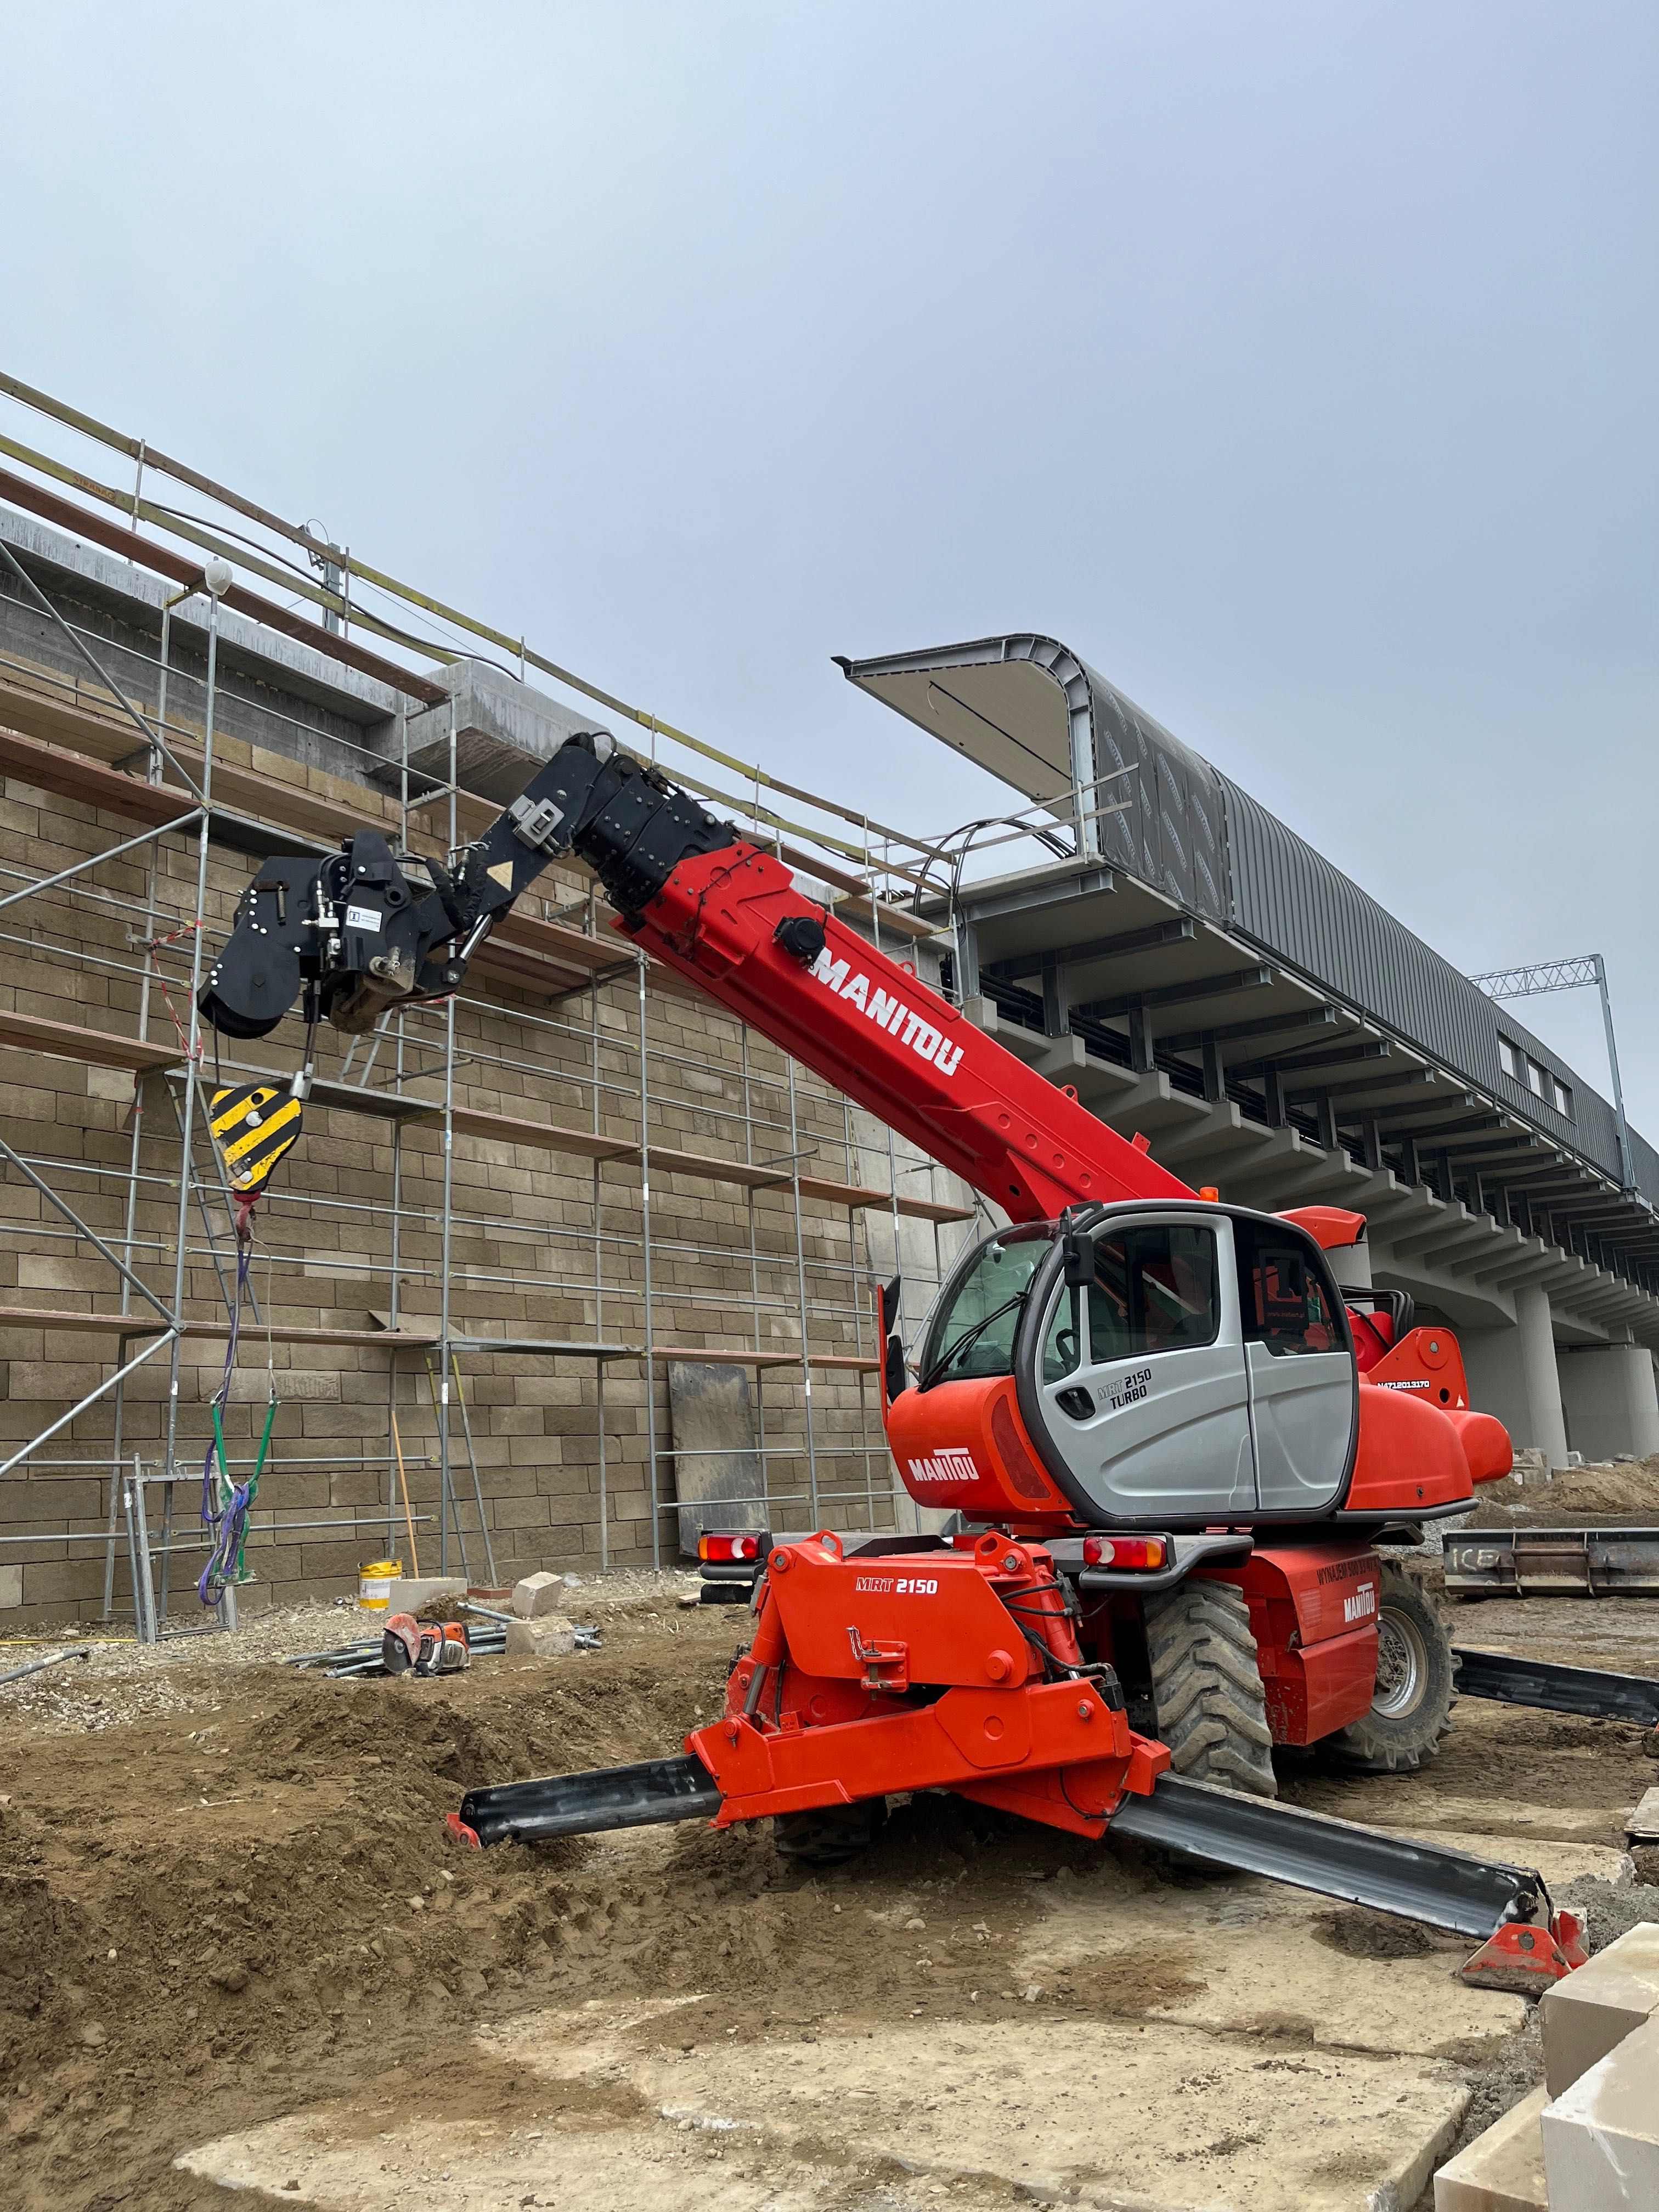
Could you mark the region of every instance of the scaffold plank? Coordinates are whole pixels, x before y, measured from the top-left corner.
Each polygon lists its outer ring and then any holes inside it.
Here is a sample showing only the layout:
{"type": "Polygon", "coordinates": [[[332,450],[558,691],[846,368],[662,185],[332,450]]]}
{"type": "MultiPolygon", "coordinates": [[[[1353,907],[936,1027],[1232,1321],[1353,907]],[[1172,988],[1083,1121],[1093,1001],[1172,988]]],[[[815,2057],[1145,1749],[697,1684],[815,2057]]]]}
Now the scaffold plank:
{"type": "MultiPolygon", "coordinates": [[[[147,1336],[164,1334],[169,1324],[161,1316],[150,1314],[66,1310],[0,1304],[0,1328],[27,1328],[112,1335],[147,1336]]],[[[437,1346],[437,1333],[324,1328],[276,1323],[269,1328],[249,1321],[248,1332],[276,1343],[424,1349],[437,1346]]],[[[228,1322],[186,1321],[179,1333],[185,1338],[223,1340],[230,1333],[228,1322]]]]}
{"type": "Polygon", "coordinates": [[[809,1352],[804,1362],[799,1348],[787,1352],[743,1350],[696,1346],[657,1345],[651,1354],[656,1364],[690,1363],[742,1366],[753,1369],[799,1368],[804,1364],[814,1369],[875,1372],[880,1363],[874,1357],[809,1352]]]}
{"type": "Polygon", "coordinates": [[[65,1024],[15,1012],[0,1012],[0,1046],[20,1051],[37,1053],[86,1064],[146,1073],[182,1065],[185,1056],[176,1043],[149,1042],[77,1024],[65,1024]]]}

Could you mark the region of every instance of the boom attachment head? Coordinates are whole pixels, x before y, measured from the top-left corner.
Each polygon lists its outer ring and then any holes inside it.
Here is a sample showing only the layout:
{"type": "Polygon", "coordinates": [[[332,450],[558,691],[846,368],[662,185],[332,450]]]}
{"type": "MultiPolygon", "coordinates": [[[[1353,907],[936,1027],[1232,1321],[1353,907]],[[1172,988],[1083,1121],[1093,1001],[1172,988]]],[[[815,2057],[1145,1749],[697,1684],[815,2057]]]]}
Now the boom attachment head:
{"type": "Polygon", "coordinates": [[[632,915],[658,891],[682,858],[732,844],[736,834],[654,770],[619,752],[608,732],[580,732],[567,741],[482,837],[449,866],[392,848],[380,830],[361,829],[322,861],[286,857],[267,860],[242,898],[230,936],[215,962],[198,999],[202,1017],[224,1035],[244,1040],[267,1036],[304,994],[310,1011],[349,1034],[371,1030],[391,1006],[447,994],[463,981],[469,959],[490,927],[552,861],[574,850],[590,865],[624,915],[632,915]]]}

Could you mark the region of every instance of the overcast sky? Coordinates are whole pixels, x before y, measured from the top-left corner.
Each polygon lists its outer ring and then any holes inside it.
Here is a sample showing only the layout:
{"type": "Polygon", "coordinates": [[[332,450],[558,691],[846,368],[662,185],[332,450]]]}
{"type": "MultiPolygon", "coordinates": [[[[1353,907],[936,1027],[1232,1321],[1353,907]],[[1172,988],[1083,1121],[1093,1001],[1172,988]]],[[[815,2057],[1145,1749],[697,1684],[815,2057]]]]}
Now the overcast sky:
{"type": "MultiPolygon", "coordinates": [[[[1027,627],[1059,635],[1468,970],[1583,950],[1608,955],[1633,1120],[1659,1140],[1659,983],[1655,945],[1656,137],[1659,8],[1590,3],[1279,4],[742,4],[119,6],[0,3],[8,117],[0,144],[0,364],[300,519],[714,743],[904,823],[934,831],[981,809],[985,787],[953,757],[846,684],[830,660],[1027,627]]],[[[1599,1012],[1581,997],[1516,1009],[1605,1089],[1599,1012]]]]}

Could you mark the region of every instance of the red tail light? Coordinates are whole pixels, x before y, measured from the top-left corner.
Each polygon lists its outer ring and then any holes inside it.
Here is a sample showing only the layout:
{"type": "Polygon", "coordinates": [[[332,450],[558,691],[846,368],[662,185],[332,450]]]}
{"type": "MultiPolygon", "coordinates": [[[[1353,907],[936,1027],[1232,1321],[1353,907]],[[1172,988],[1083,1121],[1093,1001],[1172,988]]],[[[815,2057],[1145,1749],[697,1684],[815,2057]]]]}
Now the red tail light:
{"type": "Polygon", "coordinates": [[[1083,1543],[1083,1559],[1085,1565],[1133,1571],[1161,1569],[1167,1562],[1168,1548],[1162,1538],[1121,1537],[1112,1539],[1089,1537],[1083,1543]]]}
{"type": "Polygon", "coordinates": [[[699,1558],[705,1562],[714,1564],[743,1564],[758,1561],[762,1555],[764,1539],[758,1532],[746,1532],[735,1534],[702,1534],[699,1540],[699,1558]]]}

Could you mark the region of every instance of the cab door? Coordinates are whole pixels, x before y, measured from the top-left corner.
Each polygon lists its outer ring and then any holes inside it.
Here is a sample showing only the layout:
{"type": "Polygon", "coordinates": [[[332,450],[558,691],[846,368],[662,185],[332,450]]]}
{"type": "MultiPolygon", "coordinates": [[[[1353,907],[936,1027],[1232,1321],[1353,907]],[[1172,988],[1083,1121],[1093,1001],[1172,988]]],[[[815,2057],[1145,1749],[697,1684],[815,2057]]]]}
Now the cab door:
{"type": "Polygon", "coordinates": [[[1238,1218],[1234,1224],[1240,1307],[1260,1507],[1266,1513],[1317,1512],[1334,1502],[1347,1476],[1358,1428],[1357,1374],[1339,1294],[1315,1252],[1299,1236],[1273,1222],[1238,1218]]]}
{"type": "Polygon", "coordinates": [[[1103,1516],[1152,1522],[1234,1516],[1254,1509],[1255,1489],[1231,1222],[1224,1215],[1198,1220],[1189,1214],[1107,1220],[1094,1236],[1093,1280],[1085,1292],[1062,1291],[1045,1340],[1041,1400],[1049,1437],[1103,1516]]]}

